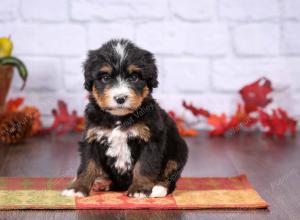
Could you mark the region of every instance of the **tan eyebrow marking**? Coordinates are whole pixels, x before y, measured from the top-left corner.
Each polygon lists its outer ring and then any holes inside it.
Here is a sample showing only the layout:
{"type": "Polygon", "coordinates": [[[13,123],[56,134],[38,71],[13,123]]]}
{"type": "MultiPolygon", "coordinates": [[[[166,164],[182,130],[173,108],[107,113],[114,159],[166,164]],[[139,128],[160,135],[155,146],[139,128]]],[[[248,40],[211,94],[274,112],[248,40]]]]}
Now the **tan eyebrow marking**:
{"type": "Polygon", "coordinates": [[[141,72],[141,68],[134,64],[132,64],[128,66],[128,71],[130,74],[133,73],[141,72]]]}
{"type": "Polygon", "coordinates": [[[106,64],[104,64],[99,70],[100,72],[105,73],[111,74],[112,72],[112,67],[110,65],[106,64]]]}

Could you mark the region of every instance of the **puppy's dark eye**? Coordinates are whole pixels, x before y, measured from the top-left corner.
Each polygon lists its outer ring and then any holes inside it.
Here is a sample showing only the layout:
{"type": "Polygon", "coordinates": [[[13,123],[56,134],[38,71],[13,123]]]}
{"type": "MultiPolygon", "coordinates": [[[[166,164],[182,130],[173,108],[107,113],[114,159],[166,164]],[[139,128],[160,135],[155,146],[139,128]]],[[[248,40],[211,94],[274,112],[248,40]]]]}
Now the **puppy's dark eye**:
{"type": "Polygon", "coordinates": [[[137,79],[139,79],[137,74],[130,74],[126,79],[127,82],[135,82],[139,80],[137,79]]]}
{"type": "Polygon", "coordinates": [[[107,83],[110,82],[112,78],[111,77],[109,74],[104,74],[101,76],[101,80],[103,83],[107,83]]]}

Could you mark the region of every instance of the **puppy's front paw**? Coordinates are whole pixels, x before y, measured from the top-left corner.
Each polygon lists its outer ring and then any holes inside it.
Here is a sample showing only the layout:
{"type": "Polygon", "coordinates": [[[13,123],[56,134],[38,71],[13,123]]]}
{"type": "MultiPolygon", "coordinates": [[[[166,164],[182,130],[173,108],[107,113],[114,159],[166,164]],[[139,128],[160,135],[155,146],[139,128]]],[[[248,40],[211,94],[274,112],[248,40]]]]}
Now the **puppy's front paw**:
{"type": "Polygon", "coordinates": [[[63,190],[61,194],[62,196],[73,197],[83,197],[88,196],[83,193],[84,192],[76,191],[74,190],[76,189],[66,189],[64,190],[63,190]]]}
{"type": "Polygon", "coordinates": [[[84,197],[89,196],[90,191],[88,187],[82,186],[82,185],[75,182],[71,182],[73,183],[66,189],[61,193],[61,195],[71,197],[84,197]]]}
{"type": "Polygon", "coordinates": [[[155,185],[152,189],[152,191],[150,195],[150,197],[155,198],[161,198],[167,196],[168,192],[168,190],[165,186],[159,185],[155,185]]]}
{"type": "Polygon", "coordinates": [[[153,186],[153,184],[137,185],[139,184],[133,184],[129,187],[127,195],[130,197],[139,198],[146,198],[150,196],[153,186]]]}

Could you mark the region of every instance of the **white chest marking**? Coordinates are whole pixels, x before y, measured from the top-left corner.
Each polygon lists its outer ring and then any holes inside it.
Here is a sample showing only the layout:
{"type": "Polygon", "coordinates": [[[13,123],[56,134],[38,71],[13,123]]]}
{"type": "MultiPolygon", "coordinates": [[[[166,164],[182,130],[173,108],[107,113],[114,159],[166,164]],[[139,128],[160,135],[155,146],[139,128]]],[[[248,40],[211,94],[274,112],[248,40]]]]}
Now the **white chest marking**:
{"type": "Polygon", "coordinates": [[[142,124],[136,124],[129,128],[125,129],[121,129],[121,122],[117,121],[115,129],[108,129],[100,127],[95,127],[88,129],[86,136],[86,140],[90,143],[96,141],[102,144],[108,144],[109,146],[105,154],[110,157],[112,157],[116,159],[114,166],[118,171],[119,173],[123,173],[132,168],[131,152],[129,147],[127,143],[128,138],[132,138],[137,137],[146,142],[148,142],[150,137],[150,130],[146,125],[142,124]]]}
{"type": "Polygon", "coordinates": [[[114,128],[108,137],[108,141],[109,147],[106,152],[106,155],[112,157],[116,158],[115,164],[114,165],[117,170],[121,173],[123,173],[132,168],[131,153],[130,149],[127,143],[127,141],[128,135],[126,131],[122,131],[119,126],[115,128],[114,128]]]}

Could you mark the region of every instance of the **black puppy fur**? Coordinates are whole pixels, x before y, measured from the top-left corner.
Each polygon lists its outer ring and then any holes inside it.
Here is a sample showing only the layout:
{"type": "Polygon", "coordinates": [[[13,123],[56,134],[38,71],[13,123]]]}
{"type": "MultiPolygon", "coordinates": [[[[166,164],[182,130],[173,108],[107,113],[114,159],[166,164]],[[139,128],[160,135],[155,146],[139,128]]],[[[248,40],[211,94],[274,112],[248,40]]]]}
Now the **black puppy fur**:
{"type": "Polygon", "coordinates": [[[77,176],[68,189],[73,192],[65,195],[78,196],[88,196],[93,185],[100,183],[98,190],[110,190],[123,191],[128,190],[128,195],[135,197],[162,197],[173,191],[187,159],[188,151],[185,141],[181,138],[174,122],[156,102],[151,95],[152,89],[158,86],[157,75],[157,70],[154,57],[150,52],[139,48],[128,40],[111,40],[98,49],[89,52],[87,60],[84,64],[85,88],[90,92],[89,101],[85,111],[86,125],[83,137],[80,143],[81,162],[77,172],[77,176]],[[118,88],[122,83],[125,92],[130,92],[118,100],[121,104],[113,102],[120,97],[109,97],[119,92],[113,88],[118,88]],[[153,186],[161,186],[166,189],[166,193],[160,192],[152,192],[153,186]],[[121,103],[123,98],[126,99],[125,103],[121,103]]]}

